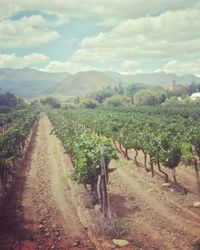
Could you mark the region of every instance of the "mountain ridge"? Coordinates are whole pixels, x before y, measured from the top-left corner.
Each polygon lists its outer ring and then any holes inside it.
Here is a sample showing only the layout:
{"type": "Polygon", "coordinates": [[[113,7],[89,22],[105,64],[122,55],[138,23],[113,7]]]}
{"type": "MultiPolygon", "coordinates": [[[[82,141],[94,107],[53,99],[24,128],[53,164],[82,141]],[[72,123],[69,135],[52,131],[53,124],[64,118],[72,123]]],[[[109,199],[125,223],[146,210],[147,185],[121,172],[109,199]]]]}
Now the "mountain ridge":
{"type": "Polygon", "coordinates": [[[83,95],[90,92],[100,89],[107,86],[118,86],[120,82],[123,86],[123,84],[129,84],[133,83],[151,85],[157,86],[161,86],[165,87],[169,85],[174,81],[178,84],[186,85],[193,82],[200,83],[200,77],[195,76],[190,74],[185,74],[181,76],[171,73],[167,73],[162,71],[154,73],[132,74],[122,74],[118,72],[106,71],[105,72],[99,71],[81,71],[74,74],[71,74],[67,72],[57,73],[53,73],[26,68],[20,69],[12,69],[6,68],[4,69],[0,69],[0,87],[3,92],[9,91],[19,96],[24,97],[35,97],[33,98],[41,97],[47,95],[65,95],[69,96],[74,95],[83,95]]]}

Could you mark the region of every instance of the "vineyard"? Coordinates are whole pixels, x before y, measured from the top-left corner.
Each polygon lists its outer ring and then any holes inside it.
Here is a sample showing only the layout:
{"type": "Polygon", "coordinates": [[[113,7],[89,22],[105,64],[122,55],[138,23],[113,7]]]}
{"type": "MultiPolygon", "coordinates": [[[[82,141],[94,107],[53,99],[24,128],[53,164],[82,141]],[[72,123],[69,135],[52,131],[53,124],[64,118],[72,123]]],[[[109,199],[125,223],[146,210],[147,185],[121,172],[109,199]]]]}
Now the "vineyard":
{"type": "MultiPolygon", "coordinates": [[[[163,180],[163,187],[173,187],[172,191],[182,195],[186,195],[191,192],[190,188],[185,185],[184,181],[179,180],[179,173],[177,176],[177,169],[186,174],[189,167],[189,173],[193,175],[193,180],[192,187],[195,191],[196,195],[193,201],[196,205],[200,195],[199,163],[200,151],[200,143],[199,108],[195,107],[189,110],[187,107],[177,107],[169,109],[166,107],[154,108],[136,108],[133,110],[110,110],[100,109],[96,110],[78,109],[72,109],[50,112],[49,116],[54,126],[56,135],[60,138],[62,142],[67,154],[69,154],[74,167],[74,170],[71,176],[73,180],[85,185],[90,184],[92,188],[92,194],[96,194],[98,186],[98,177],[100,173],[99,163],[100,161],[100,148],[109,146],[109,152],[113,154],[107,153],[107,162],[108,174],[114,171],[116,164],[109,170],[108,165],[111,160],[122,157],[131,163],[132,173],[138,172],[138,168],[143,168],[151,177],[158,176],[163,180]]],[[[97,194],[92,202],[98,203],[99,199],[97,194]]]]}
{"type": "MultiPolygon", "coordinates": [[[[13,179],[18,178],[27,179],[28,187],[25,186],[25,197],[20,200],[16,199],[16,210],[22,201],[24,214],[19,215],[23,225],[18,228],[18,222],[13,224],[14,228],[12,235],[6,232],[6,241],[0,236],[0,242],[9,249],[8,241],[13,246],[13,237],[20,242],[20,247],[15,249],[36,249],[39,243],[45,249],[114,249],[118,246],[112,243],[115,238],[124,239],[128,245],[121,249],[156,249],[160,250],[183,249],[188,250],[198,246],[200,223],[199,203],[200,191],[199,163],[200,155],[200,111],[199,107],[178,106],[170,109],[166,107],[148,107],[116,109],[51,109],[46,110],[46,114],[42,113],[38,121],[37,114],[28,110],[14,111],[0,116],[0,124],[1,128],[0,141],[1,154],[0,161],[0,176],[3,195],[8,193],[13,179]],[[16,172],[16,161],[26,154],[27,139],[33,129],[35,132],[32,140],[32,147],[23,163],[29,174],[16,172]],[[23,231],[23,240],[19,237],[23,231]]],[[[0,226],[0,230],[5,226],[0,226]]]]}
{"type": "Polygon", "coordinates": [[[12,181],[15,175],[15,169],[14,167],[16,159],[22,156],[25,145],[31,130],[36,120],[36,114],[23,109],[22,111],[15,111],[4,114],[0,116],[0,126],[1,130],[0,137],[0,178],[3,190],[3,192],[7,192],[7,188],[10,180],[12,181]]]}
{"type": "MultiPolygon", "coordinates": [[[[75,129],[75,131],[90,132],[95,133],[97,140],[103,140],[103,138],[109,138],[117,151],[124,156],[127,160],[133,159],[137,166],[138,162],[137,158],[139,151],[143,153],[144,159],[143,164],[146,171],[151,173],[154,177],[154,165],[157,165],[158,169],[164,177],[166,183],[169,182],[169,176],[161,167],[171,169],[174,182],[177,183],[176,170],[180,162],[184,162],[187,165],[194,165],[197,179],[197,184],[200,194],[200,181],[197,161],[200,157],[200,116],[196,109],[194,111],[175,109],[170,110],[162,108],[158,108],[153,110],[147,109],[138,109],[131,111],[125,111],[97,110],[93,111],[83,110],[73,110],[65,112],[62,112],[61,116],[63,116],[70,122],[69,127],[75,129]],[[134,159],[131,158],[133,154],[129,155],[130,150],[135,150],[134,159]],[[148,157],[150,165],[148,168],[147,161],[148,157]]],[[[66,144],[66,148],[70,149],[70,146],[66,144]]],[[[77,139],[72,139],[74,144],[77,139]]],[[[63,136],[63,130],[60,135],[63,136]]]]}

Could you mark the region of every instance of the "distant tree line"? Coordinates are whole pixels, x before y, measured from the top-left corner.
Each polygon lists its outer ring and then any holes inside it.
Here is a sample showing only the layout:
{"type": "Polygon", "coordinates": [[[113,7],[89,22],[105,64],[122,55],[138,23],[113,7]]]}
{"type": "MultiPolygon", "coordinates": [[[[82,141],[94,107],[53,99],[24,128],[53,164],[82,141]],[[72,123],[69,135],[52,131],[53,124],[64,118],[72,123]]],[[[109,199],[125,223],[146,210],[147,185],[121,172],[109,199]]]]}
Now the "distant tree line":
{"type": "Polygon", "coordinates": [[[179,84],[174,84],[168,88],[164,88],[160,86],[151,86],[138,83],[139,84],[132,84],[122,85],[120,82],[118,86],[111,87],[111,86],[102,88],[101,90],[90,93],[86,98],[80,100],[80,105],[86,108],[91,108],[93,109],[99,106],[104,105],[114,107],[126,106],[137,105],[143,105],[154,106],[159,105],[164,103],[167,104],[174,104],[181,99],[185,104],[191,102],[191,99],[188,97],[193,93],[200,91],[200,83],[193,82],[186,86],[179,84]]]}

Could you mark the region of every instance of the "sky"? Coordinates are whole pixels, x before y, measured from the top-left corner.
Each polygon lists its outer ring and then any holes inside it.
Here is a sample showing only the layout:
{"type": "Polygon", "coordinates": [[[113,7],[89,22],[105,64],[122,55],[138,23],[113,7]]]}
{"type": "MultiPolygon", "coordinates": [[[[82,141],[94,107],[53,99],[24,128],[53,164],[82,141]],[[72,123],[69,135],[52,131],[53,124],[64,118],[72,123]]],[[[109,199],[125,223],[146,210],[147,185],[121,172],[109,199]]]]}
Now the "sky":
{"type": "Polygon", "coordinates": [[[31,68],[49,72],[64,72],[75,73],[81,71],[97,70],[102,71],[115,71],[126,74],[145,73],[163,71],[180,75],[185,74],[191,74],[200,75],[200,0],[85,0],[75,0],[71,1],[63,0],[0,0],[0,68],[31,68]]]}

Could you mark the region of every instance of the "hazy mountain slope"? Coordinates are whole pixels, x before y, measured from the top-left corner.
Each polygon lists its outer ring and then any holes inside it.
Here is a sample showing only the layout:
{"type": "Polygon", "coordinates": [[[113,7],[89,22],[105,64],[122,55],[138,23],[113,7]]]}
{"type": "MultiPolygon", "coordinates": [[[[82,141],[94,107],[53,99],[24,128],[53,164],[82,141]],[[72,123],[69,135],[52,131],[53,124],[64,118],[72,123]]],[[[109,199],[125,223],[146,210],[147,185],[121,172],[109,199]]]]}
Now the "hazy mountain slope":
{"type": "Polygon", "coordinates": [[[25,69],[0,69],[0,87],[3,93],[4,92],[8,91],[20,96],[25,97],[39,97],[47,95],[61,95],[59,96],[83,95],[89,92],[95,91],[107,86],[116,86],[120,83],[122,84],[137,83],[141,84],[154,85],[167,86],[171,84],[174,80],[178,84],[189,84],[193,82],[200,83],[200,78],[196,76],[187,74],[180,76],[173,74],[169,74],[162,72],[143,74],[123,75],[117,72],[101,72],[95,71],[79,72],[75,74],[63,73],[49,73],[31,69],[23,68],[25,69]]]}
{"type": "Polygon", "coordinates": [[[29,97],[33,97],[44,94],[48,90],[54,90],[57,86],[58,82],[59,82],[63,79],[70,76],[70,74],[68,73],[63,73],[55,74],[34,70],[25,68],[23,69],[0,69],[0,87],[2,91],[3,92],[8,91],[20,96],[29,97]]]}
{"type": "Polygon", "coordinates": [[[200,77],[195,76],[190,74],[185,74],[177,78],[176,82],[180,84],[189,84],[193,82],[198,83],[200,83],[200,77]]]}
{"type": "Polygon", "coordinates": [[[119,83],[116,82],[105,74],[106,73],[95,71],[90,71],[86,72],[79,72],[61,81],[56,91],[56,93],[66,93],[69,95],[80,95],[93,91],[100,89],[103,87],[110,86],[115,86],[119,83]]]}
{"type": "Polygon", "coordinates": [[[200,78],[196,76],[187,74],[180,76],[178,76],[174,74],[167,73],[160,71],[162,72],[153,73],[139,74],[135,74],[131,75],[131,74],[126,75],[120,74],[117,72],[106,72],[106,74],[114,80],[123,83],[142,83],[152,85],[159,85],[163,86],[171,84],[174,81],[179,84],[184,84],[184,85],[192,83],[193,81],[197,83],[200,82],[200,78]]]}

